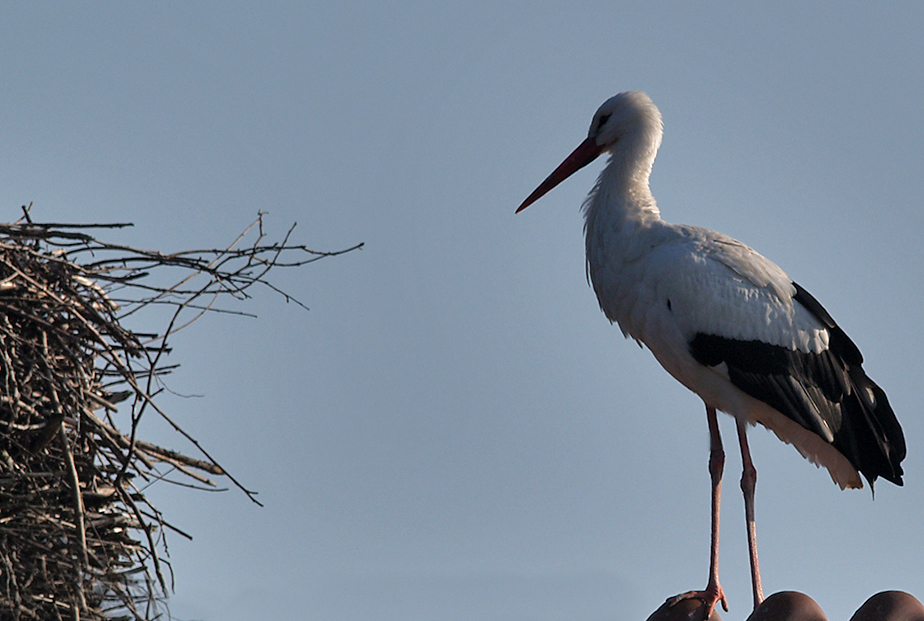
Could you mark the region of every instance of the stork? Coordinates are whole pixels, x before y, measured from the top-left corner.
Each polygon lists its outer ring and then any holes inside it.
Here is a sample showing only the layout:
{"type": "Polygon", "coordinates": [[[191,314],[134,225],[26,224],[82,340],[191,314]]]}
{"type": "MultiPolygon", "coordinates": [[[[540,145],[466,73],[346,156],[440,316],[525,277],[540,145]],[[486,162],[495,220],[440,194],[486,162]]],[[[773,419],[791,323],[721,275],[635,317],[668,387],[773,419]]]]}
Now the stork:
{"type": "Polygon", "coordinates": [[[647,347],[666,371],[704,401],[710,437],[711,521],[710,569],[706,589],[676,595],[674,602],[693,597],[704,601],[708,618],[718,601],[729,610],[718,576],[719,513],[724,454],[715,411],[726,412],[735,418],[743,468],[742,479],[754,608],[763,600],[758,562],[754,508],[756,476],[746,436],[748,426],[760,423],[817,465],[826,467],[834,482],[843,488],[862,488],[861,473],[872,486],[878,477],[902,486],[902,462],[906,452],[903,433],[883,390],[865,374],[859,349],[811,294],[790,279],[781,268],[744,244],[720,233],[694,226],[672,224],[662,220],[648,181],[663,134],[661,113],[644,92],[621,92],[603,103],[593,117],[587,137],[518,207],[517,214],[604,152],[610,157],[583,205],[587,273],[603,313],[628,336],[647,347]]]}

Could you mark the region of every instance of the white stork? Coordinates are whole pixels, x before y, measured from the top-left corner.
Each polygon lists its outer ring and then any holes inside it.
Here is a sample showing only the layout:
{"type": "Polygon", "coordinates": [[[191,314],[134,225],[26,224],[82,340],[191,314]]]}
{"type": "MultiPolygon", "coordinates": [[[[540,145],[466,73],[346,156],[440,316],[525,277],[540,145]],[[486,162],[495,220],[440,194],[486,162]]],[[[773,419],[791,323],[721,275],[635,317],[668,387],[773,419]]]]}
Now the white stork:
{"type": "Polygon", "coordinates": [[[861,352],[813,296],[789,278],[782,269],[741,242],[711,230],[664,222],[650,190],[649,177],[662,137],[662,118],[649,96],[641,92],[623,92],[607,100],[595,113],[586,138],[516,210],[523,210],[576,171],[606,151],[611,155],[584,204],[587,272],[604,315],[621,328],[623,334],[647,346],[666,371],[704,400],[710,434],[710,471],[712,487],[712,545],[707,589],[682,594],[673,599],[698,598],[705,602],[707,618],[719,600],[727,611],[727,603],[717,574],[720,489],[724,458],[715,410],[726,412],[735,418],[743,465],[741,485],[744,494],[754,605],[763,601],[758,564],[753,502],[756,477],[746,439],[747,425],[761,423],[815,464],[824,465],[840,488],[862,488],[861,473],[872,485],[878,477],[902,486],[902,461],[906,452],[903,433],[883,391],[863,372],[861,352]]]}

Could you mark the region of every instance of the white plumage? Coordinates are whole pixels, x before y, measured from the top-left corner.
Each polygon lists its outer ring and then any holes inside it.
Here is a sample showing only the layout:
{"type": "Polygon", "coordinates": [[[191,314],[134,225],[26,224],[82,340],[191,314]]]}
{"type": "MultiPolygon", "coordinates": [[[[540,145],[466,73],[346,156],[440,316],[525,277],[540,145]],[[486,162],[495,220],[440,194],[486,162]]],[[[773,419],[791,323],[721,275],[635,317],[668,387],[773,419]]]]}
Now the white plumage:
{"type": "Polygon", "coordinates": [[[904,436],[883,392],[863,371],[861,353],[820,304],[772,262],[737,240],[699,227],[669,224],[662,219],[649,187],[649,177],[662,135],[661,115],[647,94],[627,91],[608,100],[596,111],[586,140],[521,204],[518,213],[605,151],[611,156],[584,204],[587,272],[603,312],[624,334],[644,344],[671,375],[702,398],[707,408],[713,457],[710,467],[713,481],[713,552],[708,589],[682,595],[704,599],[709,610],[724,597],[717,578],[718,504],[723,455],[714,410],[726,412],[736,417],[745,470],[743,475],[755,604],[762,600],[753,519],[753,486],[756,479],[746,442],[746,424],[762,423],[816,464],[825,466],[840,487],[862,487],[860,472],[872,483],[880,476],[901,486],[904,436]]]}

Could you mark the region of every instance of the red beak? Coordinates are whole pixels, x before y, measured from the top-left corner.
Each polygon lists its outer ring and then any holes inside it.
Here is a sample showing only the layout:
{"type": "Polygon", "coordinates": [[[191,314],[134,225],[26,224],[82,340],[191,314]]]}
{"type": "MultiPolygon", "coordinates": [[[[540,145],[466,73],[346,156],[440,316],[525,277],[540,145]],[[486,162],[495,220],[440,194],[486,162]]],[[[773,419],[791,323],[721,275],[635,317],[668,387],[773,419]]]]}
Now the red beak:
{"type": "Polygon", "coordinates": [[[593,137],[588,137],[529,195],[516,211],[517,214],[536,201],[575,172],[588,164],[598,157],[603,149],[597,145],[593,137]]]}

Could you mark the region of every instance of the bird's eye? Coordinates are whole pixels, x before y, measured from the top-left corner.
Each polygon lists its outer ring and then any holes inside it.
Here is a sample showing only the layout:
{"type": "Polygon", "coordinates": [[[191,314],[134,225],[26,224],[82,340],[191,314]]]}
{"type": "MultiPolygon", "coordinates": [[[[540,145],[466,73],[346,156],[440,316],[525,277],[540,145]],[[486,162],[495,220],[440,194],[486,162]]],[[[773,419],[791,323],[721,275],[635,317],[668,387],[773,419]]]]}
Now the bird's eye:
{"type": "Polygon", "coordinates": [[[606,123],[610,117],[612,115],[610,114],[605,114],[600,117],[599,121],[598,128],[602,128],[606,123]]]}

